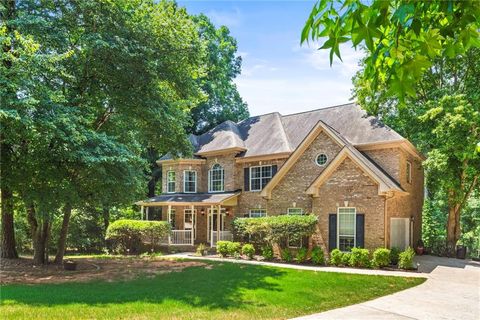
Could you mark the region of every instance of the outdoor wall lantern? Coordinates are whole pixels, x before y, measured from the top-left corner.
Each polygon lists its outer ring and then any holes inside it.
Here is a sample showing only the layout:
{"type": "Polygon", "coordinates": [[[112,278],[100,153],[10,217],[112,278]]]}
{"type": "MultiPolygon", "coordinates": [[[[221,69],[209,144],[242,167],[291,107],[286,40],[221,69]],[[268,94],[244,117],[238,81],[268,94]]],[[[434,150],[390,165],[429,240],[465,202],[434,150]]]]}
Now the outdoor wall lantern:
{"type": "Polygon", "coordinates": [[[200,212],[202,216],[205,215],[205,210],[202,208],[200,211],[200,212]]]}

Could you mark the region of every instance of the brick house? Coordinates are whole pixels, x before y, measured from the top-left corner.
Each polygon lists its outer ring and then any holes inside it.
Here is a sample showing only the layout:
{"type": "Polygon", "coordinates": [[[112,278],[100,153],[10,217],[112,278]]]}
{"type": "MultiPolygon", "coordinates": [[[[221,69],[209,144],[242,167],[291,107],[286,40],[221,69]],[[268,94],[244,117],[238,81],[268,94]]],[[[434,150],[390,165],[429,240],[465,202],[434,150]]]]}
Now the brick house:
{"type": "Polygon", "coordinates": [[[155,210],[159,212],[162,220],[170,221],[174,230],[168,241],[170,245],[181,245],[203,243],[214,245],[217,239],[231,239],[231,221],[236,217],[255,217],[288,214],[313,214],[319,217],[318,228],[312,240],[326,251],[337,247],[343,250],[354,246],[372,249],[378,247],[404,247],[415,244],[420,239],[424,176],[421,164],[423,157],[410,142],[374,117],[369,116],[355,104],[349,104],[283,116],[277,112],[249,118],[238,123],[227,121],[204,134],[190,137],[194,150],[193,158],[174,159],[168,155],[157,161],[163,171],[162,194],[150,199],[138,202],[145,218],[155,210]]]}

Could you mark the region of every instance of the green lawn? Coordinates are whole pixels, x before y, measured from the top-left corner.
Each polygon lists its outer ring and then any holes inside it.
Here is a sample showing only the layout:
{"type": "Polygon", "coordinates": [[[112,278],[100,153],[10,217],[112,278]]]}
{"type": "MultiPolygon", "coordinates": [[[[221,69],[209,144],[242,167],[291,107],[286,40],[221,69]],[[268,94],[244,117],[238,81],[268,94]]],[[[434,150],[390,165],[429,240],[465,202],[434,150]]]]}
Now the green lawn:
{"type": "Polygon", "coordinates": [[[357,275],[321,272],[303,271],[289,269],[226,263],[210,263],[208,267],[191,267],[179,272],[168,273],[149,278],[145,277],[127,281],[52,284],[42,285],[10,285],[1,287],[1,302],[0,313],[3,319],[158,319],[162,318],[177,319],[272,319],[287,318],[314,313],[357,303],[399,291],[422,283],[425,279],[394,277],[357,275]]]}

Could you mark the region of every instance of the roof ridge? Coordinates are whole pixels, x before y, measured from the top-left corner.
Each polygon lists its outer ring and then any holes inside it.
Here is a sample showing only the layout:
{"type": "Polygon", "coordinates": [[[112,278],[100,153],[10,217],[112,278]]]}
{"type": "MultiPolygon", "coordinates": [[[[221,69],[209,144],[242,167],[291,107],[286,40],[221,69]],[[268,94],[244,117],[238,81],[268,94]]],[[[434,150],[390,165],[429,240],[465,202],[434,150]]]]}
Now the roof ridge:
{"type": "Polygon", "coordinates": [[[352,102],[348,103],[325,107],[318,108],[310,110],[303,111],[295,113],[288,114],[286,115],[282,115],[282,117],[286,117],[293,116],[301,114],[309,113],[319,111],[335,108],[350,106],[355,105],[357,104],[355,102],[352,102]]]}

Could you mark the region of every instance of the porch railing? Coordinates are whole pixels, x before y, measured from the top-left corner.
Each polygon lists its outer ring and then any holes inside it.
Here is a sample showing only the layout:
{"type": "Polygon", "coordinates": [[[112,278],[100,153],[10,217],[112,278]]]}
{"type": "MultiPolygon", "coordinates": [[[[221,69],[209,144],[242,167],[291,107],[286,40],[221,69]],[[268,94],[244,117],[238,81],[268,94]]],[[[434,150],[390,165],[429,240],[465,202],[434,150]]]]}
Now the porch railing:
{"type": "Polygon", "coordinates": [[[193,230],[172,230],[171,234],[169,237],[168,241],[170,245],[193,245],[194,243],[193,230]]]}
{"type": "Polygon", "coordinates": [[[217,240],[217,231],[212,230],[211,233],[211,246],[214,247],[216,246],[216,242],[219,241],[232,241],[233,239],[233,235],[231,231],[220,231],[219,234],[219,240],[217,240]]]}

